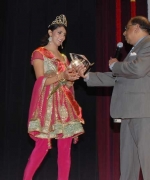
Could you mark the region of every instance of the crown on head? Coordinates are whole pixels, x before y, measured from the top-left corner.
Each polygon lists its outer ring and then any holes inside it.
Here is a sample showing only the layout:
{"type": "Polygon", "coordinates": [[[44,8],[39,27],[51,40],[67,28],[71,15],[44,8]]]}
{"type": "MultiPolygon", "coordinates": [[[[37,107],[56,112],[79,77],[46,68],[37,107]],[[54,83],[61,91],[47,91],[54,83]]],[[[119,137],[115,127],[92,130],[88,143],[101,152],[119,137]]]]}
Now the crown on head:
{"type": "Polygon", "coordinates": [[[62,24],[67,27],[67,23],[66,16],[62,14],[61,15],[56,17],[56,19],[47,27],[49,27],[54,24],[62,24]]]}

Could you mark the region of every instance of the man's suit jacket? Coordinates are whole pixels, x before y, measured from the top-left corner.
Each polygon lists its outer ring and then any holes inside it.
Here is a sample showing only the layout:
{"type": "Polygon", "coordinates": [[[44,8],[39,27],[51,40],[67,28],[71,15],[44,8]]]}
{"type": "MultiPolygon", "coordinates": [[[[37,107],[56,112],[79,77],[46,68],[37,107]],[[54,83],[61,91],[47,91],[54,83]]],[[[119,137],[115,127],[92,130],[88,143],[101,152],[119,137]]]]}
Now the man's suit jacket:
{"type": "Polygon", "coordinates": [[[110,109],[110,113],[112,118],[135,118],[150,117],[150,36],[147,36],[141,40],[134,48],[132,52],[127,55],[123,62],[117,62],[113,67],[113,68],[112,72],[101,73],[99,72],[92,73],[91,71],[89,74],[89,80],[87,81],[87,85],[90,86],[114,86],[111,101],[110,109]]]}

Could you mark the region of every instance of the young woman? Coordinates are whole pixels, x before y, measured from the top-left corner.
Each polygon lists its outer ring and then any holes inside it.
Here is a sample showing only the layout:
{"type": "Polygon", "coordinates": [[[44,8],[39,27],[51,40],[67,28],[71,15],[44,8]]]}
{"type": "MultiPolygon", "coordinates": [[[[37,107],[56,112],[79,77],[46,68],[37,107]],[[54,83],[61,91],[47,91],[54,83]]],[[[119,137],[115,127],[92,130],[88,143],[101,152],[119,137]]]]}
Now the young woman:
{"type": "Polygon", "coordinates": [[[31,64],[33,65],[36,77],[36,81],[34,86],[30,105],[28,125],[28,132],[31,138],[35,140],[35,146],[29,158],[27,165],[25,169],[23,180],[31,180],[34,174],[44,158],[48,151],[48,149],[51,149],[51,139],[57,139],[58,153],[58,180],[68,180],[69,176],[70,166],[70,154],[72,139],[73,139],[75,144],[76,143],[80,134],[84,133],[84,131],[81,123],[85,123],[83,122],[81,109],[80,107],[74,98],[73,82],[79,78],[77,73],[73,69],[69,67],[69,63],[65,55],[61,54],[58,49],[59,46],[61,46],[66,37],[66,33],[67,21],[65,15],[59,15],[48,27],[48,35],[44,46],[38,48],[32,53],[31,64]]]}

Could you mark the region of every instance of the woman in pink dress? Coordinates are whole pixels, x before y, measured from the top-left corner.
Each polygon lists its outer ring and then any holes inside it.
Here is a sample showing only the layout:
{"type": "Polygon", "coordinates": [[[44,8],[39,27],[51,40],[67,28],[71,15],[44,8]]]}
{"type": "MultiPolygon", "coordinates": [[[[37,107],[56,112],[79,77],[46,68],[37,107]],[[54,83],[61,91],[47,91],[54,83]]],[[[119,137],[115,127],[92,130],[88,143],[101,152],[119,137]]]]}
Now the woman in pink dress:
{"type": "Polygon", "coordinates": [[[32,180],[33,177],[37,169],[40,165],[46,155],[48,150],[52,148],[51,139],[57,139],[58,155],[57,164],[58,162],[58,180],[68,180],[69,176],[70,166],[71,163],[70,154],[72,139],[76,143],[79,135],[84,133],[82,125],[83,122],[81,108],[76,101],[74,97],[74,93],[73,84],[79,77],[77,73],[73,69],[69,67],[69,63],[65,55],[61,54],[58,49],[59,46],[61,46],[66,37],[66,33],[67,21],[65,15],[59,15],[48,27],[48,34],[47,41],[45,45],[36,49],[32,54],[31,60],[31,64],[33,65],[36,77],[36,81],[33,89],[31,101],[30,106],[28,124],[28,132],[30,136],[35,142],[35,146],[30,156],[24,172],[23,180],[32,180]]]}

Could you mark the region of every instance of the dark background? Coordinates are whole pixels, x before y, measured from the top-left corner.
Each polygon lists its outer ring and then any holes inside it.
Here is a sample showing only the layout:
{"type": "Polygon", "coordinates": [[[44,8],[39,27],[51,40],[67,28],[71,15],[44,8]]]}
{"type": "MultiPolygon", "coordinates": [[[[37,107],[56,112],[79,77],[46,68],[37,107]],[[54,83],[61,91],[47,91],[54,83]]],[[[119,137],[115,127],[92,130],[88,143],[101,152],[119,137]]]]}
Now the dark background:
{"type": "MultiPolygon", "coordinates": [[[[28,112],[31,94],[35,78],[30,62],[30,58],[32,51],[40,45],[41,38],[47,33],[47,27],[59,14],[65,14],[68,21],[68,27],[67,38],[63,52],[67,55],[70,61],[69,52],[85,54],[91,62],[95,61],[95,15],[96,9],[95,1],[79,0],[74,1],[60,0],[36,0],[38,1],[30,0],[14,0],[12,1],[9,0],[1,2],[1,34],[0,38],[1,42],[0,77],[0,102],[1,121],[0,125],[1,129],[0,134],[1,139],[0,160],[1,169],[0,174],[0,180],[22,180],[23,172],[29,156],[34,146],[34,142],[29,137],[27,133],[27,124],[28,112]]],[[[87,89],[82,79],[75,83],[76,99],[83,108],[83,116],[86,122],[84,126],[85,134],[81,136],[78,145],[72,145],[72,163],[70,177],[71,180],[83,179],[82,180],[98,179],[97,161],[95,128],[96,124],[96,112],[95,96],[93,96],[94,90],[87,89]]],[[[35,176],[36,180],[40,179],[45,180],[51,179],[55,180],[57,176],[57,149],[55,139],[53,142],[53,149],[48,154],[35,176]]]]}
{"type": "MultiPolygon", "coordinates": [[[[40,45],[40,40],[47,32],[47,27],[59,14],[65,14],[68,21],[67,39],[64,45],[63,51],[67,56],[70,61],[69,53],[72,52],[86,55],[90,62],[96,62],[90,71],[108,71],[108,58],[114,54],[116,46],[115,23],[116,13],[115,0],[39,0],[11,0],[1,0],[0,3],[0,180],[22,180],[23,172],[29,156],[34,146],[34,142],[29,137],[27,133],[27,126],[28,112],[32,89],[35,81],[34,73],[30,61],[32,51],[40,45]]],[[[83,110],[83,116],[85,120],[85,134],[81,136],[78,144],[72,146],[72,163],[70,175],[70,180],[115,180],[119,179],[119,125],[113,124],[109,114],[109,107],[112,88],[88,88],[81,78],[75,82],[75,90],[76,98],[83,110]]],[[[35,180],[57,180],[57,152],[56,141],[53,139],[53,148],[48,154],[35,175],[35,180]]],[[[131,16],[130,11],[130,1],[125,0],[121,0],[122,31],[124,31],[124,27],[131,16]]],[[[147,0],[137,0],[137,15],[142,15],[147,16],[147,0]]],[[[126,45],[122,52],[122,59],[130,47],[126,45]]],[[[124,42],[123,36],[122,41],[124,42]]]]}

